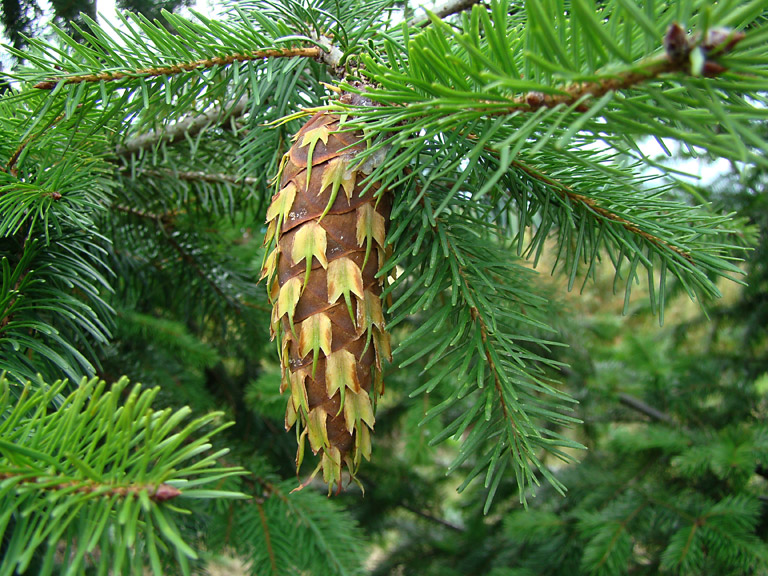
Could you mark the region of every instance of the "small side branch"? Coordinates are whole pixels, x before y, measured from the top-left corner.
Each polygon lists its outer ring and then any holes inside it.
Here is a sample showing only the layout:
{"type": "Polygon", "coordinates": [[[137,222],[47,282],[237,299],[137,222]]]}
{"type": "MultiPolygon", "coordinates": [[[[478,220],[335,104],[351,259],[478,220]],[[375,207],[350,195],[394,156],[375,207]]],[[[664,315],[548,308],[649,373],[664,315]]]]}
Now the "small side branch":
{"type": "Polygon", "coordinates": [[[17,301],[18,292],[25,278],[29,271],[27,270],[20,275],[10,293],[16,293],[8,300],[4,309],[0,315],[0,334],[4,329],[10,323],[13,317],[13,310],[17,301]]]}
{"type": "Polygon", "coordinates": [[[278,576],[279,572],[278,572],[274,550],[271,541],[271,536],[263,503],[263,499],[253,499],[257,507],[263,531],[264,531],[265,543],[270,561],[271,571],[272,576],[278,576]]]}
{"type": "Polygon", "coordinates": [[[620,403],[651,418],[656,421],[663,422],[667,424],[674,425],[675,423],[673,419],[667,414],[651,406],[639,399],[626,393],[621,393],[619,396],[620,403]]]}
{"type": "MultiPolygon", "coordinates": [[[[511,165],[535,180],[539,181],[555,191],[563,198],[580,205],[602,218],[619,224],[626,230],[638,236],[660,248],[668,249],[691,263],[695,264],[693,257],[687,252],[661,238],[641,229],[618,214],[598,204],[595,199],[576,192],[570,187],[540,170],[520,160],[512,160],[511,165]]],[[[498,151],[486,145],[485,150],[497,156],[498,151]]],[[[478,134],[468,134],[467,138],[478,141],[478,134]]]]}
{"type": "Polygon", "coordinates": [[[36,489],[52,491],[65,490],[83,494],[89,494],[125,497],[132,494],[146,492],[151,501],[162,502],[181,496],[182,492],[173,486],[166,484],[134,484],[122,485],[89,481],[75,481],[57,482],[55,478],[40,476],[31,476],[27,473],[21,471],[17,474],[11,473],[0,473],[0,480],[16,480],[17,484],[34,485],[36,489]]]}
{"type": "Polygon", "coordinates": [[[456,532],[461,533],[467,532],[465,528],[433,515],[429,513],[414,507],[406,503],[401,502],[397,505],[426,520],[437,524],[456,532]]]}
{"type": "Polygon", "coordinates": [[[224,122],[229,119],[241,116],[247,111],[248,98],[244,96],[237,101],[213,107],[208,110],[187,115],[177,122],[157,131],[153,130],[129,138],[116,151],[118,156],[127,156],[141,151],[150,149],[162,142],[170,144],[183,140],[186,136],[193,136],[212,124],[224,122]]]}
{"type": "Polygon", "coordinates": [[[197,182],[222,183],[228,183],[238,185],[257,185],[260,181],[258,178],[250,177],[243,177],[230,174],[216,173],[208,173],[201,171],[183,171],[161,170],[148,170],[139,170],[138,175],[162,178],[173,178],[186,181],[197,182]]]}
{"type": "Polygon", "coordinates": [[[24,150],[30,143],[43,134],[46,130],[59,122],[66,117],[66,113],[63,113],[58,116],[45,128],[35,133],[28,136],[16,149],[11,156],[4,171],[15,177],[18,175],[18,170],[16,165],[24,150]]]}
{"type": "Polygon", "coordinates": [[[642,230],[621,216],[599,205],[594,199],[576,192],[568,186],[525,163],[516,160],[512,162],[512,166],[524,172],[529,176],[556,190],[563,196],[575,203],[580,204],[595,214],[605,219],[620,224],[623,228],[660,248],[668,249],[691,263],[695,263],[692,256],[687,252],[654,235],[642,230]]]}
{"type": "MultiPolygon", "coordinates": [[[[587,112],[590,107],[590,102],[597,100],[609,92],[624,90],[671,73],[687,71],[687,63],[669,60],[665,54],[646,61],[632,70],[619,73],[613,76],[590,82],[580,82],[567,85],[560,94],[545,94],[541,92],[532,91],[517,97],[512,100],[513,109],[534,112],[543,108],[552,108],[563,105],[567,107],[576,105],[575,112],[587,112]]],[[[492,112],[492,116],[509,114],[509,110],[492,112]]]]}
{"type": "Polygon", "coordinates": [[[568,107],[574,106],[576,112],[587,112],[592,102],[599,99],[610,92],[625,90],[671,74],[692,74],[714,77],[724,73],[726,68],[718,63],[716,59],[731,52],[736,45],[745,37],[744,33],[715,28],[710,30],[703,40],[694,35],[689,37],[678,24],[674,23],[669,28],[664,39],[664,53],[640,61],[630,69],[592,81],[567,84],[556,94],[546,94],[535,90],[513,98],[509,102],[489,101],[480,102],[490,106],[486,109],[482,106],[472,107],[478,111],[483,111],[489,116],[501,116],[516,112],[534,112],[544,108],[553,108],[562,105],[568,107]],[[700,69],[692,70],[691,56],[694,51],[699,51],[701,55],[700,69]]]}
{"type": "Polygon", "coordinates": [[[162,225],[171,225],[177,214],[176,211],[167,212],[161,214],[157,214],[136,208],[120,204],[114,204],[110,207],[116,211],[124,213],[135,217],[152,221],[162,225]]]}
{"type": "MultiPolygon", "coordinates": [[[[498,370],[490,351],[489,334],[487,324],[481,313],[476,306],[470,306],[470,314],[473,321],[478,323],[480,331],[485,357],[494,380],[494,386],[498,395],[504,419],[516,430],[517,426],[508,408],[498,370]]],[[[469,293],[473,291],[466,277],[463,266],[458,265],[459,273],[466,289],[469,293]]],[[[448,246],[453,250],[452,244],[448,241],[448,246]]]]}
{"type": "MultiPolygon", "coordinates": [[[[482,342],[489,368],[494,378],[494,385],[498,395],[505,420],[510,422],[513,428],[516,428],[514,421],[510,415],[504,395],[501,382],[498,375],[498,371],[496,367],[489,349],[488,334],[487,326],[483,318],[476,307],[472,306],[470,309],[472,319],[477,322],[480,328],[482,342]]],[[[469,290],[466,279],[463,278],[465,284],[469,290]]]]}
{"type": "Polygon", "coordinates": [[[180,243],[174,238],[173,234],[168,232],[162,223],[159,222],[158,225],[161,229],[167,242],[177,253],[183,262],[187,263],[202,280],[209,285],[214,292],[224,301],[234,308],[238,308],[241,303],[229,297],[215,281],[213,281],[194,256],[182,247],[180,243]]]}
{"type": "Polygon", "coordinates": [[[128,78],[166,76],[179,74],[202,68],[210,68],[216,66],[226,66],[234,63],[271,58],[291,58],[295,57],[318,58],[323,54],[323,49],[316,46],[308,47],[260,50],[252,52],[230,54],[226,56],[215,57],[161,67],[148,68],[122,72],[106,72],[98,74],[79,75],[44,81],[35,84],[34,88],[45,90],[52,90],[61,82],[68,84],[74,84],[86,82],[108,82],[128,78]]]}

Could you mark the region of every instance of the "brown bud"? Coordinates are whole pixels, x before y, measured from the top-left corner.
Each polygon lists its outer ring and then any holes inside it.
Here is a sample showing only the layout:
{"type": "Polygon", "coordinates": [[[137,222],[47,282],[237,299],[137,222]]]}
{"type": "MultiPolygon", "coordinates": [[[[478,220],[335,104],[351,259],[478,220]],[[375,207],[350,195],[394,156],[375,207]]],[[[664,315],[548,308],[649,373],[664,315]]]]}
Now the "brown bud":
{"type": "Polygon", "coordinates": [[[708,77],[715,77],[721,74],[726,71],[726,68],[718,63],[711,60],[706,60],[703,64],[701,72],[703,76],[708,77]]]}
{"type": "Polygon", "coordinates": [[[729,53],[745,36],[744,32],[734,31],[725,27],[719,27],[708,30],[706,37],[702,44],[705,54],[708,55],[714,52],[721,53],[729,53]]]}
{"type": "Polygon", "coordinates": [[[545,96],[542,92],[534,91],[530,91],[526,96],[526,102],[530,107],[535,109],[540,107],[544,104],[545,100],[545,96]]]}
{"type": "Polygon", "coordinates": [[[688,37],[684,29],[677,23],[671,23],[664,38],[664,46],[668,59],[672,62],[678,64],[684,64],[688,57],[691,49],[688,37]]]}

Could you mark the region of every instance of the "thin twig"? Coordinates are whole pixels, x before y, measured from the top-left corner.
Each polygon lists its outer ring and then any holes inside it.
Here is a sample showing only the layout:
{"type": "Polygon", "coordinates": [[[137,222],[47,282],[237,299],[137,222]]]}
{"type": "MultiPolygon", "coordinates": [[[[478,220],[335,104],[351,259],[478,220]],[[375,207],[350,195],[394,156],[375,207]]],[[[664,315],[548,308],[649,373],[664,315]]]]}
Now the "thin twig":
{"type": "Polygon", "coordinates": [[[208,58],[174,65],[121,72],[107,72],[96,74],[77,75],[44,81],[35,84],[34,88],[46,90],[52,90],[61,82],[68,84],[88,82],[114,81],[126,78],[165,76],[173,75],[198,69],[229,65],[235,62],[241,62],[271,58],[289,58],[294,57],[317,58],[321,57],[324,51],[319,46],[308,47],[260,50],[251,52],[230,54],[226,56],[208,58]]]}
{"type": "MultiPolygon", "coordinates": [[[[470,309],[471,316],[474,321],[477,321],[480,328],[482,342],[486,358],[491,372],[494,378],[494,385],[498,394],[502,410],[505,420],[509,422],[513,428],[517,429],[515,423],[511,417],[507,406],[497,368],[490,353],[490,348],[487,326],[483,318],[476,307],[472,306],[470,309]]],[[[467,281],[463,276],[463,270],[459,267],[461,275],[467,289],[470,289],[467,281]]]]}
{"type": "Polygon", "coordinates": [[[29,271],[24,271],[19,277],[15,283],[11,291],[6,294],[17,293],[9,299],[0,317],[0,333],[10,323],[13,317],[12,310],[17,301],[18,291],[28,272],[29,271]]]}
{"type": "Polygon", "coordinates": [[[171,223],[175,218],[178,212],[174,211],[161,214],[157,214],[136,208],[120,204],[112,204],[111,209],[121,212],[140,218],[167,225],[171,223]]]}
{"type": "MultiPolygon", "coordinates": [[[[700,70],[695,72],[707,77],[715,77],[726,71],[726,68],[717,62],[715,58],[728,54],[745,37],[744,33],[713,29],[703,40],[695,35],[687,35],[680,25],[673,23],[668,29],[664,39],[664,53],[643,59],[630,69],[595,81],[571,83],[563,87],[559,94],[545,94],[536,90],[511,99],[511,109],[497,106],[488,110],[488,116],[506,115],[511,112],[526,111],[534,112],[543,108],[552,108],[559,106],[573,107],[576,112],[587,112],[592,102],[611,92],[622,90],[675,73],[692,74],[691,56],[695,49],[699,51],[703,60],[700,70]]],[[[498,102],[485,101],[489,104],[498,104],[498,102]]]]}
{"type": "Polygon", "coordinates": [[[674,420],[667,414],[651,406],[639,399],[626,393],[621,393],[619,396],[619,401],[623,404],[649,417],[654,420],[668,424],[673,425],[675,424],[674,420]]]}
{"type": "Polygon", "coordinates": [[[269,529],[265,511],[263,505],[263,500],[259,499],[254,499],[257,507],[264,534],[265,544],[270,561],[272,576],[278,576],[279,573],[277,567],[275,555],[271,541],[271,535],[269,529]]]}
{"type": "MultiPolygon", "coordinates": [[[[569,200],[582,205],[595,214],[605,219],[619,224],[628,231],[639,236],[658,247],[667,249],[675,253],[694,265],[696,263],[690,253],[661,238],[641,229],[636,225],[614,212],[599,205],[595,199],[576,192],[569,186],[526,163],[519,160],[513,160],[510,165],[522,171],[530,177],[544,184],[553,189],[569,200]]],[[[485,150],[497,156],[499,151],[489,146],[483,146],[485,150]]],[[[468,134],[466,138],[477,141],[479,137],[475,134],[468,134]]]]}
{"type": "Polygon", "coordinates": [[[466,529],[441,518],[435,516],[429,513],[414,507],[404,502],[399,502],[397,505],[426,520],[440,525],[457,532],[462,533],[466,532],[466,529]]]}
{"type": "MultiPolygon", "coordinates": [[[[666,74],[681,72],[688,72],[689,63],[670,59],[665,55],[653,57],[641,62],[631,70],[625,71],[599,80],[587,82],[577,82],[564,86],[561,93],[555,94],[547,94],[540,92],[532,91],[516,97],[511,100],[512,111],[523,111],[534,112],[544,108],[553,108],[559,106],[569,107],[575,106],[574,110],[578,112],[588,112],[591,102],[600,98],[610,92],[629,89],[634,86],[648,81],[657,79],[666,74]]],[[[503,110],[490,110],[489,115],[496,116],[510,114],[510,109],[503,110]]]]}
{"type": "MultiPolygon", "coordinates": [[[[493,375],[495,388],[499,398],[500,404],[505,421],[509,422],[513,429],[517,430],[517,426],[512,418],[507,405],[501,381],[499,377],[499,373],[492,356],[490,352],[489,335],[486,323],[479,310],[474,306],[470,306],[470,312],[472,319],[478,323],[480,330],[483,347],[486,359],[490,371],[493,375]]],[[[462,265],[458,264],[458,272],[464,284],[467,291],[472,292],[472,290],[467,279],[462,265]]],[[[452,249],[452,243],[448,241],[448,247],[452,249]]]]}
{"type": "MultiPolygon", "coordinates": [[[[66,111],[55,118],[49,125],[37,132],[28,136],[16,149],[11,156],[6,166],[5,171],[15,177],[16,177],[18,172],[16,168],[16,164],[22,153],[28,144],[43,134],[46,130],[59,122],[66,117],[66,111]]],[[[82,105],[78,105],[79,108],[82,105]]]]}
{"type": "Polygon", "coordinates": [[[238,300],[230,298],[209,276],[192,254],[185,250],[172,234],[167,231],[163,223],[158,222],[158,225],[164,234],[166,240],[179,255],[183,261],[190,265],[198,276],[208,284],[220,298],[234,308],[238,308],[242,303],[238,300]]]}

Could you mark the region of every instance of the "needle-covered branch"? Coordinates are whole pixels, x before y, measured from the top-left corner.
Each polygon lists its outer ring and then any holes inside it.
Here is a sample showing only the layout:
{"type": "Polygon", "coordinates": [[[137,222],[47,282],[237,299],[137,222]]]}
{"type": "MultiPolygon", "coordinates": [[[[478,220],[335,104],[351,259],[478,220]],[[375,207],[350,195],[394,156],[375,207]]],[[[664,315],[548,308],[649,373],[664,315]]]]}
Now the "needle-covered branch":
{"type": "MultiPolygon", "coordinates": [[[[481,118],[504,117],[507,127],[487,142],[501,151],[562,149],[597,142],[626,152],[628,136],[654,135],[674,138],[735,160],[765,164],[766,142],[746,119],[765,116],[765,95],[768,57],[755,48],[767,35],[761,27],[749,25],[761,15],[762,4],[753,1],[733,12],[718,6],[718,20],[703,21],[698,7],[686,15],[658,9],[656,21],[638,20],[638,16],[626,2],[597,9],[577,1],[573,11],[553,17],[537,3],[527,4],[525,10],[508,10],[506,2],[493,2],[490,9],[476,5],[457,28],[435,18],[429,28],[408,38],[408,57],[396,60],[364,56],[360,75],[373,85],[365,89],[367,97],[383,106],[356,111],[368,131],[400,145],[423,131],[462,129],[481,118]],[[515,146],[508,143],[513,133],[522,129],[528,143],[515,146]],[[675,18],[689,21],[692,33],[685,33],[675,18]]],[[[395,41],[388,41],[388,54],[398,50],[395,41]]]]}
{"type": "MultiPolygon", "coordinates": [[[[387,290],[394,296],[390,311],[395,332],[402,323],[405,334],[393,357],[401,368],[417,363],[423,366],[423,381],[410,396],[426,394],[438,400],[426,413],[425,423],[448,414],[459,414],[442,423],[442,431],[430,441],[433,445],[448,438],[461,439],[462,445],[448,471],[464,470],[463,490],[475,477],[484,475],[488,507],[507,468],[513,469],[520,486],[521,500],[538,484],[537,471],[554,480],[542,461],[546,453],[568,460],[562,448],[579,446],[551,429],[573,425],[577,420],[567,415],[568,397],[553,387],[546,373],[558,365],[539,352],[553,344],[544,337],[550,331],[541,314],[544,300],[526,288],[525,277],[533,273],[510,259],[500,237],[478,225],[485,219],[481,212],[474,212],[465,201],[454,199],[447,214],[434,218],[432,225],[425,224],[415,238],[405,232],[419,215],[395,209],[392,219],[400,224],[394,231],[395,255],[384,269],[399,267],[403,271],[387,290]]],[[[426,212],[432,204],[432,194],[425,195],[426,212]]]]}
{"type": "Polygon", "coordinates": [[[151,407],[160,389],[142,390],[139,385],[129,389],[125,378],[108,388],[102,380],[84,380],[69,394],[67,382],[16,385],[1,377],[0,386],[0,456],[0,507],[16,520],[10,533],[5,522],[0,533],[4,535],[4,565],[24,571],[36,552],[41,554],[51,563],[58,552],[58,541],[73,542],[69,568],[75,572],[98,549],[101,564],[121,573],[147,550],[154,567],[161,564],[158,550],[168,546],[183,566],[197,554],[183,538],[176,520],[185,505],[202,498],[245,498],[242,494],[219,489],[215,484],[224,478],[242,474],[242,469],[221,467],[216,462],[227,450],[211,451],[209,438],[230,425],[220,422],[222,414],[214,412],[189,421],[190,410],[156,410],[151,407]],[[81,537],[86,526],[88,538],[81,537]]]}
{"type": "Polygon", "coordinates": [[[142,78],[160,76],[170,76],[199,69],[212,68],[216,66],[227,66],[236,62],[243,62],[273,58],[318,58],[323,52],[321,48],[315,47],[301,47],[293,48],[260,50],[242,54],[236,53],[166,66],[154,67],[129,71],[106,72],[93,74],[62,76],[58,79],[39,82],[33,88],[44,90],[51,90],[61,83],[65,85],[92,82],[110,82],[130,78],[142,78]]]}
{"type": "Polygon", "coordinates": [[[362,562],[363,550],[358,541],[359,526],[344,513],[338,503],[313,489],[294,491],[295,481],[278,481],[256,476],[253,491],[258,496],[241,508],[233,518],[229,546],[236,546],[251,563],[253,572],[260,575],[278,576],[294,573],[324,574],[342,576],[356,573],[362,562]]]}
{"type": "MultiPolygon", "coordinates": [[[[615,285],[627,294],[645,275],[651,306],[662,312],[669,287],[677,284],[695,298],[718,296],[718,279],[738,275],[732,219],[684,192],[672,179],[647,172],[660,162],[645,157],[644,138],[678,142],[689,154],[729,158],[735,166],[768,167],[764,120],[768,118],[768,31],[763,23],[764,0],[665,2],[601,2],[544,0],[519,4],[498,0],[422,26],[389,17],[395,3],[388,0],[247,0],[220,18],[165,16],[172,31],[138,17],[125,17],[115,32],[89,22],[80,42],[58,32],[51,42],[36,39],[26,67],[13,75],[28,86],[0,99],[0,283],[0,365],[20,381],[40,370],[48,374],[125,370],[149,370],[157,381],[172,381],[167,394],[223,398],[242,421],[263,423],[256,441],[246,432],[231,441],[246,455],[265,453],[278,386],[243,400],[243,390],[284,374],[292,395],[284,421],[326,461],[329,482],[342,482],[341,455],[352,472],[369,455],[374,403],[384,375],[414,394],[426,412],[424,442],[454,439],[443,446],[464,486],[482,474],[488,505],[498,489],[522,498],[545,477],[562,490],[549,465],[579,448],[572,431],[571,400],[557,382],[560,359],[549,327],[557,306],[513,253],[564,271],[570,287],[597,276],[604,258],[615,268],[615,285]],[[283,363],[267,357],[265,299],[254,297],[265,215],[275,251],[265,262],[283,363]],[[388,353],[384,322],[395,329],[397,371],[374,360],[388,353]],[[328,84],[366,94],[358,107],[347,96],[327,106],[328,84]],[[195,342],[211,351],[187,371],[175,351],[194,357],[195,342]],[[300,130],[308,108],[327,121],[300,130]],[[379,285],[388,274],[396,278],[379,302],[379,285]],[[391,228],[386,229],[390,203],[375,191],[391,191],[391,228]],[[168,343],[177,333],[190,338],[174,347],[168,343]],[[274,202],[268,182],[279,174],[274,202]]],[[[280,494],[263,484],[253,507],[236,510],[228,526],[262,573],[322,572],[311,558],[291,558],[292,551],[309,549],[338,574],[354,572],[355,559],[341,559],[339,526],[308,489],[289,497],[280,482],[280,494]]],[[[92,461],[68,453],[82,477],[79,491],[57,476],[52,491],[90,497],[92,486],[108,486],[92,461]]],[[[149,499],[149,511],[168,505],[129,491],[110,495],[113,500],[149,499]]],[[[167,485],[152,470],[126,486],[167,485]]],[[[162,531],[167,515],[148,528],[162,531]]],[[[41,478],[41,464],[28,477],[41,478]]],[[[450,2],[449,13],[466,6],[450,2]]]]}
{"type": "Polygon", "coordinates": [[[37,490],[44,491],[64,491],[80,494],[96,494],[100,496],[126,498],[130,496],[144,495],[151,500],[157,502],[163,502],[179,497],[183,493],[177,488],[168,484],[159,484],[155,485],[146,483],[132,484],[112,484],[95,481],[80,482],[67,479],[62,482],[57,482],[57,478],[45,475],[41,476],[32,476],[26,471],[19,471],[15,473],[0,473],[0,481],[6,481],[10,484],[18,485],[28,483],[34,483],[37,490]]]}
{"type": "Polygon", "coordinates": [[[693,262],[693,256],[676,246],[672,245],[667,241],[656,236],[640,228],[617,213],[598,204],[595,199],[578,193],[572,189],[522,161],[513,161],[511,165],[550,187],[555,191],[561,193],[571,201],[583,205],[601,217],[619,224],[631,233],[635,234],[661,248],[669,249],[689,261],[693,262]]]}

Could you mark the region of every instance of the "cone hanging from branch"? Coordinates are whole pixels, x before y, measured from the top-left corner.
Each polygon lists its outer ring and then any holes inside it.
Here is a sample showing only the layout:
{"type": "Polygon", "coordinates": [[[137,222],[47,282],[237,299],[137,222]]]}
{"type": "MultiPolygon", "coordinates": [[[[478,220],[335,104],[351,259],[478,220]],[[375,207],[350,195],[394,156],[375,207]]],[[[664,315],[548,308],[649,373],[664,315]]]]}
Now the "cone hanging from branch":
{"type": "Polygon", "coordinates": [[[353,479],[362,458],[370,458],[375,403],[383,390],[381,361],[390,356],[389,337],[385,330],[380,299],[382,281],[375,277],[385,258],[385,238],[391,199],[374,184],[361,196],[366,175],[355,156],[365,147],[360,133],[340,132],[340,117],[323,111],[313,116],[296,135],[293,145],[284,158],[278,178],[279,187],[267,212],[268,229],[265,240],[268,251],[263,270],[273,307],[272,336],[278,338],[282,369],[281,391],[290,390],[285,419],[286,430],[297,424],[297,471],[303,459],[306,441],[320,460],[315,473],[322,469],[325,482],[340,489],[344,466],[353,479]]]}

